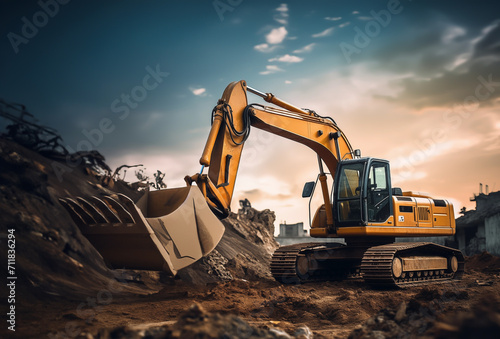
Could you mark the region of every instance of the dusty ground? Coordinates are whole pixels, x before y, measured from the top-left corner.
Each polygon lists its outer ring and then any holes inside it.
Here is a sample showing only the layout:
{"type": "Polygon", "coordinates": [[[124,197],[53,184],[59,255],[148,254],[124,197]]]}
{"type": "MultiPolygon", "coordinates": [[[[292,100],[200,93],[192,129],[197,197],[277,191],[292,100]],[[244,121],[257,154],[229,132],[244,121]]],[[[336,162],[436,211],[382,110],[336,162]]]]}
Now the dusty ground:
{"type": "MultiPolygon", "coordinates": [[[[226,231],[221,243],[209,257],[182,271],[177,279],[170,279],[156,272],[146,272],[110,270],[99,255],[82,235],[57,201],[58,197],[70,195],[94,195],[109,194],[109,190],[82,167],[72,167],[61,180],[57,180],[55,162],[0,138],[0,241],[0,258],[6,262],[7,255],[5,246],[8,229],[16,229],[16,332],[7,331],[8,302],[2,301],[0,337],[37,338],[142,338],[285,338],[292,336],[299,338],[397,338],[425,336],[435,338],[496,338],[500,330],[500,259],[485,253],[468,259],[464,277],[461,281],[403,290],[374,290],[359,280],[336,282],[313,282],[301,285],[282,285],[272,280],[268,267],[270,255],[276,246],[272,237],[274,217],[273,212],[251,210],[230,216],[224,223],[226,231]]],[[[0,289],[2,300],[8,295],[6,265],[2,264],[0,289]]],[[[113,188],[131,196],[138,193],[118,184],[113,188]]]]}
{"type": "MultiPolygon", "coordinates": [[[[499,258],[486,258],[482,263],[479,257],[474,257],[469,263],[464,279],[453,283],[439,284],[407,290],[373,290],[360,281],[328,282],[317,282],[291,286],[282,285],[272,281],[246,281],[241,279],[217,283],[204,287],[189,285],[180,280],[168,282],[161,291],[147,296],[119,297],[108,291],[96,294],[95,298],[76,300],[64,300],[48,299],[42,302],[24,299],[19,302],[21,310],[18,315],[19,330],[17,334],[21,337],[61,337],[87,333],[104,337],[107,333],[103,328],[110,329],[126,325],[130,327],[154,323],[164,323],[156,325],[172,325],[181,314],[196,302],[208,312],[237,315],[256,327],[279,328],[293,335],[298,328],[305,325],[311,329],[315,338],[347,338],[354,330],[354,337],[369,337],[380,328],[361,327],[369,318],[382,312],[397,313],[403,303],[408,304],[407,311],[398,323],[407,335],[436,337],[443,331],[459,331],[457,320],[468,317],[475,320],[474,310],[483,305],[489,316],[496,317],[496,331],[500,323],[500,273],[499,258]],[[483,264],[477,266],[481,272],[472,269],[475,262],[483,264]],[[489,270],[485,264],[496,262],[489,270]]],[[[476,333],[468,337],[479,337],[476,333]]]]}

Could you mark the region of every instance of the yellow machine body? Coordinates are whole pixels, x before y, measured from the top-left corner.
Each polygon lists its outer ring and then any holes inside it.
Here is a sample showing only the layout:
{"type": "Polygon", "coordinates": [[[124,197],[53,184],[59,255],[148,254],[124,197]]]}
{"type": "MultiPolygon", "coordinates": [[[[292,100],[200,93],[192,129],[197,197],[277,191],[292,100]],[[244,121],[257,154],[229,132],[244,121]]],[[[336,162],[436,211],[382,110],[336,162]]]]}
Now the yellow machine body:
{"type": "Polygon", "coordinates": [[[404,196],[393,196],[392,199],[394,214],[389,216],[386,221],[378,223],[376,222],[370,222],[362,226],[352,226],[338,227],[336,234],[330,234],[328,230],[325,209],[323,204],[316,212],[312,222],[310,233],[311,237],[336,237],[340,238],[353,237],[372,237],[376,236],[391,237],[415,237],[438,236],[449,236],[455,234],[455,221],[453,205],[446,200],[418,197],[411,196],[411,192],[403,192],[404,196]]]}

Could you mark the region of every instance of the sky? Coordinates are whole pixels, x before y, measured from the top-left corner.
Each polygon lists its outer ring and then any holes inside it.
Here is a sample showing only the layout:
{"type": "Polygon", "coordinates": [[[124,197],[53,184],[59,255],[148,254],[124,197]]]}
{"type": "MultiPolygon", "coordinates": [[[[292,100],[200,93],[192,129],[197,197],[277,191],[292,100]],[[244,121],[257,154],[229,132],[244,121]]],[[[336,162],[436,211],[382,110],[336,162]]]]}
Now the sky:
{"type": "MultiPolygon", "coordinates": [[[[112,169],[124,164],[144,164],[150,175],[158,169],[166,173],[165,181],[169,187],[184,186],[183,177],[200,171],[199,159],[208,135],[211,112],[226,86],[233,81],[246,80],[249,86],[274,94],[285,101],[333,117],[355,148],[361,149],[362,155],[390,160],[393,185],[405,190],[420,191],[452,201],[456,212],[463,206],[475,208],[469,198],[479,190],[479,182],[489,186],[490,191],[500,190],[500,8],[497,1],[283,1],[218,0],[196,1],[120,1],[43,0],[39,1],[1,1],[0,98],[10,102],[22,103],[43,124],[57,129],[69,150],[98,149],[112,169]]],[[[231,208],[236,212],[239,199],[248,198],[254,208],[275,210],[277,227],[280,222],[308,224],[308,200],[301,198],[303,183],[316,179],[318,172],[316,155],[306,147],[253,128],[244,148],[231,208]]],[[[263,103],[260,98],[249,95],[249,102],[263,103]]],[[[131,171],[126,179],[134,179],[131,171]]]]}

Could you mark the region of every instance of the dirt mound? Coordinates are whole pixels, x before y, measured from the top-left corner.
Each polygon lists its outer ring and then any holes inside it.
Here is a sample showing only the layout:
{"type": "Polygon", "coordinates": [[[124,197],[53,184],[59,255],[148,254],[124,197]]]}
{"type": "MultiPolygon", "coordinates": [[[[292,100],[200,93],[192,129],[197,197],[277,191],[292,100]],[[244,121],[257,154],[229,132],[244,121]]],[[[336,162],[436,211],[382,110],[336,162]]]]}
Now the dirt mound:
{"type": "Polygon", "coordinates": [[[480,254],[475,255],[467,258],[466,263],[466,270],[472,270],[480,272],[499,273],[500,271],[500,257],[494,256],[485,251],[480,254]]]}
{"type": "Polygon", "coordinates": [[[292,336],[281,330],[266,326],[261,328],[254,326],[237,316],[229,314],[224,314],[207,312],[204,308],[195,302],[187,311],[183,312],[174,324],[156,325],[133,327],[120,327],[110,330],[102,330],[95,336],[87,335],[86,338],[104,339],[121,338],[134,338],[145,337],[153,339],[188,339],[192,338],[209,339],[242,338],[254,339],[258,338],[269,339],[279,339],[298,338],[305,339],[312,338],[312,333],[310,329],[304,326],[298,328],[292,336]]]}
{"type": "Polygon", "coordinates": [[[457,307],[457,303],[465,305],[470,298],[469,291],[464,290],[445,289],[433,287],[427,287],[420,290],[414,297],[402,302],[397,308],[390,308],[382,310],[366,321],[363,325],[359,325],[348,337],[353,339],[364,338],[411,338],[415,337],[430,338],[497,338],[500,330],[500,301],[497,294],[487,291],[481,294],[474,302],[469,310],[465,311],[463,307],[457,307]]]}
{"type": "Polygon", "coordinates": [[[437,338],[477,338],[492,339],[497,338],[500,331],[500,299],[495,294],[489,293],[484,293],[472,306],[470,312],[459,312],[445,315],[439,319],[428,333],[431,336],[437,338]]]}
{"type": "Polygon", "coordinates": [[[273,252],[279,246],[274,237],[274,225],[275,215],[271,210],[258,211],[250,207],[237,213],[232,213],[222,221],[225,227],[225,232],[220,242],[214,251],[204,258],[193,265],[179,271],[179,276],[183,281],[197,285],[201,285],[238,278],[247,280],[272,279],[269,268],[270,260],[273,252]]]}
{"type": "MultiPolygon", "coordinates": [[[[145,293],[144,289],[133,288],[130,284],[125,285],[118,282],[113,271],[108,269],[99,254],[81,234],[69,216],[58,202],[59,197],[71,195],[96,195],[109,193],[95,178],[86,174],[84,166],[70,168],[66,164],[46,158],[11,141],[0,139],[0,213],[2,220],[2,234],[10,230],[15,236],[15,247],[16,251],[15,268],[11,275],[17,276],[18,295],[28,299],[34,293],[39,299],[49,296],[60,296],[70,298],[96,294],[103,289],[124,292],[145,293]],[[66,168],[64,175],[60,174],[62,168],[66,168]]],[[[0,253],[1,258],[7,258],[7,246],[1,246],[0,253]]],[[[0,267],[3,277],[7,276],[6,265],[0,267]]]]}
{"type": "MultiPolygon", "coordinates": [[[[58,197],[104,195],[120,192],[136,200],[143,194],[119,182],[115,182],[112,191],[98,180],[85,165],[71,166],[63,161],[51,160],[12,141],[0,139],[0,209],[3,231],[14,230],[18,250],[16,260],[17,276],[22,277],[19,288],[30,294],[39,292],[43,295],[54,295],[69,298],[92,295],[115,284],[121,285],[120,292],[151,293],[160,285],[148,272],[110,270],[104,263],[100,255],[80,232],[58,201],[58,197]],[[139,290],[133,287],[138,284],[139,290]]],[[[226,230],[222,240],[214,251],[194,265],[180,272],[179,277],[188,283],[200,285],[237,278],[254,279],[271,279],[268,267],[271,254],[278,245],[274,239],[274,213],[268,210],[262,211],[248,208],[239,214],[232,213],[224,222],[226,230]]],[[[7,257],[6,247],[1,247],[0,252],[3,258],[7,257]]],[[[0,269],[6,274],[6,266],[0,269]]]]}

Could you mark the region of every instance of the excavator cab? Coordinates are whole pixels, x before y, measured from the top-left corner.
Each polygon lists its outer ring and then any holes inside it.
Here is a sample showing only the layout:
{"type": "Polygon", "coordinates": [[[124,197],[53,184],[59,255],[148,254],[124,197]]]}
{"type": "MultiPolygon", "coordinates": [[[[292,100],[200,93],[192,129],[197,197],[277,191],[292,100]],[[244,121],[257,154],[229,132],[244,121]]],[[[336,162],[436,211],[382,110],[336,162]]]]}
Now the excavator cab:
{"type": "Polygon", "coordinates": [[[334,202],[334,219],[339,227],[343,226],[366,225],[373,222],[385,222],[392,214],[392,195],[389,164],[387,160],[371,158],[360,158],[362,159],[347,160],[339,162],[339,166],[336,172],[334,202]]]}
{"type": "MultiPolygon", "coordinates": [[[[354,226],[365,226],[371,223],[385,223],[393,214],[392,198],[393,192],[391,187],[390,166],[387,160],[372,158],[359,158],[340,161],[335,174],[332,198],[332,208],[333,220],[335,227],[354,226]]],[[[326,212],[325,207],[323,204],[318,210],[311,224],[313,228],[327,227],[326,212]]],[[[311,198],[316,186],[316,182],[307,182],[304,187],[302,197],[311,198]]]]}

